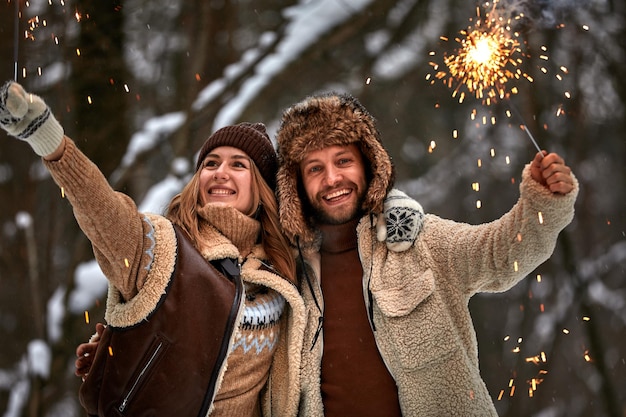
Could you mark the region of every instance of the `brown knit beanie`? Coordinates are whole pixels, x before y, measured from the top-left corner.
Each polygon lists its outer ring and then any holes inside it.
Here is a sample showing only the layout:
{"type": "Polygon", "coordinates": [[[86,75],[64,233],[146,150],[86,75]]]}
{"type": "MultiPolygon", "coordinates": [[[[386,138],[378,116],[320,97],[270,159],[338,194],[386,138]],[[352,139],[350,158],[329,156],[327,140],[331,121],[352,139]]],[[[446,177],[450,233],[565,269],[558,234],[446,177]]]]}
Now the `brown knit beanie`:
{"type": "Polygon", "coordinates": [[[213,149],[220,146],[229,146],[237,148],[245,152],[252,160],[259,170],[263,178],[270,187],[274,190],[276,182],[277,160],[276,152],[268,135],[264,124],[260,123],[251,123],[245,122],[237,125],[227,126],[220,129],[213,133],[205,142],[200,150],[197,161],[196,167],[196,171],[199,169],[207,154],[213,149]]]}

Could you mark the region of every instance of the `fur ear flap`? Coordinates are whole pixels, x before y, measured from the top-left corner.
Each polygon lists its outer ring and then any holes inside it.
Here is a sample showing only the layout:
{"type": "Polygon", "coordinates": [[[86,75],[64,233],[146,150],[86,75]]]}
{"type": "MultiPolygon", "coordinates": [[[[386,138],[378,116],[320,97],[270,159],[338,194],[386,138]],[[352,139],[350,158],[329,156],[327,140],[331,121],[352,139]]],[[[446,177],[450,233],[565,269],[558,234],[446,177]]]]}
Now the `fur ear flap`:
{"type": "Polygon", "coordinates": [[[410,248],[417,238],[422,229],[424,220],[424,213],[423,209],[419,203],[409,197],[404,193],[396,189],[392,189],[387,195],[384,201],[384,211],[378,215],[376,227],[377,240],[381,242],[385,241],[389,250],[395,252],[401,252],[410,248]]]}

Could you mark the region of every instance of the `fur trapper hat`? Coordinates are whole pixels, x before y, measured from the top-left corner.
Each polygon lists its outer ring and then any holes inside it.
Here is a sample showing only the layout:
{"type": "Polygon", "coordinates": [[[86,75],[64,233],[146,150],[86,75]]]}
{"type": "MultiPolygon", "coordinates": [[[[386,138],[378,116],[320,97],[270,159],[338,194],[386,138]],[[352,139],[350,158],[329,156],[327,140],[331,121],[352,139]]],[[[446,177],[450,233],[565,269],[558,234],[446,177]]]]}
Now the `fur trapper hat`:
{"type": "Polygon", "coordinates": [[[311,219],[305,219],[301,198],[306,198],[302,191],[299,165],[307,153],[335,145],[359,144],[368,172],[368,187],[362,209],[367,212],[380,213],[383,209],[383,202],[386,194],[393,187],[394,169],[390,156],[382,145],[379,133],[375,125],[375,120],[358,100],[349,94],[332,92],[309,97],[284,111],[277,135],[279,166],[277,177],[277,192],[280,210],[280,220],[284,233],[293,244],[298,236],[301,245],[307,246],[314,243],[317,233],[313,228],[311,219]]]}
{"type": "Polygon", "coordinates": [[[276,152],[268,135],[264,124],[244,122],[236,125],[227,126],[217,130],[206,140],[199,152],[196,167],[196,172],[210,151],[220,146],[229,146],[237,148],[245,152],[251,159],[259,170],[262,176],[270,188],[274,189],[276,184],[277,159],[276,152]]]}

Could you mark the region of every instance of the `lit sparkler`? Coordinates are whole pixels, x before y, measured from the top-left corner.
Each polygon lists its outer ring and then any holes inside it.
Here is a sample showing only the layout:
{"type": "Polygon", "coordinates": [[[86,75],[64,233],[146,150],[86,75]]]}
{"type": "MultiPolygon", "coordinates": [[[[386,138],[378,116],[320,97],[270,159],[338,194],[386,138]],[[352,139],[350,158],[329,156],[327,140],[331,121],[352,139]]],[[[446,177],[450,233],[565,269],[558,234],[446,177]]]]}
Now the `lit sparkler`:
{"type": "MultiPolygon", "coordinates": [[[[517,89],[513,86],[509,87],[509,81],[525,79],[532,83],[533,79],[519,68],[524,56],[521,47],[523,43],[520,39],[519,33],[513,31],[511,25],[512,18],[506,19],[496,13],[497,0],[491,10],[485,17],[481,16],[480,8],[477,7],[477,18],[475,24],[462,31],[454,40],[460,45],[452,54],[445,54],[443,60],[447,69],[439,69],[440,65],[434,62],[429,63],[436,71],[435,78],[442,80],[448,87],[453,89],[453,97],[459,97],[459,102],[463,102],[466,95],[465,90],[488,105],[497,100],[506,98],[511,94],[517,94],[517,89]]],[[[441,40],[448,41],[443,36],[441,40]]],[[[522,17],[518,16],[515,20],[522,17]]]]}
{"type": "MultiPolygon", "coordinates": [[[[443,60],[445,67],[431,60],[430,64],[435,71],[434,79],[430,73],[427,77],[433,84],[437,78],[453,91],[452,95],[461,103],[465,100],[467,94],[473,95],[484,104],[488,106],[496,101],[508,99],[519,91],[515,83],[521,79],[532,83],[534,79],[520,68],[525,56],[521,46],[525,44],[521,39],[520,34],[512,29],[513,21],[521,19],[523,15],[505,18],[497,13],[498,0],[495,0],[489,12],[483,17],[478,6],[475,24],[460,32],[454,39],[459,46],[450,54],[444,54],[443,60]]],[[[526,133],[537,150],[542,151],[518,112],[511,104],[511,108],[520,119],[522,128],[526,133]]],[[[442,40],[447,41],[447,37],[441,37],[442,40]]],[[[431,51],[431,57],[436,54],[431,51]]]]}

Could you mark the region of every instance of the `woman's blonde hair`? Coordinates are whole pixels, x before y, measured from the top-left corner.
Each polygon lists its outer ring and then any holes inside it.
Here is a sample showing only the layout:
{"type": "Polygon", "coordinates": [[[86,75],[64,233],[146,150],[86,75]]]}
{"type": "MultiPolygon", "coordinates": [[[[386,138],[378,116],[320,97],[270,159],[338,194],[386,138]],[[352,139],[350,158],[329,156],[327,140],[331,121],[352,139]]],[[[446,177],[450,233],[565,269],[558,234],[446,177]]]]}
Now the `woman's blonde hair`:
{"type": "MultiPolygon", "coordinates": [[[[295,260],[288,242],[281,230],[278,215],[278,204],[273,191],[264,180],[255,163],[250,159],[252,179],[251,185],[252,205],[252,212],[243,214],[259,219],[261,226],[261,243],[271,264],[282,277],[294,283],[296,282],[296,273],[295,260]]],[[[197,208],[200,203],[200,189],[199,182],[201,167],[196,172],[180,193],[173,197],[169,204],[165,216],[171,221],[185,230],[196,247],[201,240],[198,219],[197,208]]]]}

